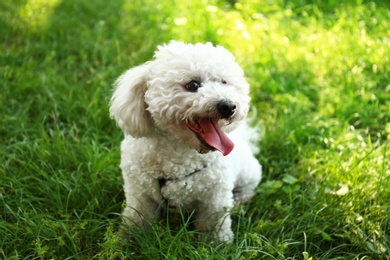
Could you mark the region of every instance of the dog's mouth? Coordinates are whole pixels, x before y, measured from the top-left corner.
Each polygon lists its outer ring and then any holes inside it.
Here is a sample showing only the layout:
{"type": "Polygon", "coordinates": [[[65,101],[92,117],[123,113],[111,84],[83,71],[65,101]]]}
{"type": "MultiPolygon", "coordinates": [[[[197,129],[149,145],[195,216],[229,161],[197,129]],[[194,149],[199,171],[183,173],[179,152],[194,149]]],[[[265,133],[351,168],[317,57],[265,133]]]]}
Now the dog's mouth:
{"type": "Polygon", "coordinates": [[[197,135],[198,139],[205,145],[209,148],[213,150],[215,149],[220,151],[224,156],[228,155],[234,148],[234,144],[229,138],[221,129],[218,124],[219,119],[201,118],[203,119],[197,119],[192,122],[185,121],[186,126],[197,135]]]}

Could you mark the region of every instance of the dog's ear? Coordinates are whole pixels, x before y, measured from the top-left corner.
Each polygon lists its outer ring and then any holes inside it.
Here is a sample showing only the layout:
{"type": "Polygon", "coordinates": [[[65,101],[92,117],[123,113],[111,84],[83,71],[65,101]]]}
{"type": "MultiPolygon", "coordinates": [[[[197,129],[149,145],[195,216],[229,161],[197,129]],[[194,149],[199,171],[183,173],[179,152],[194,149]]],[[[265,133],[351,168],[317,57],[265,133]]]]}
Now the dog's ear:
{"type": "Polygon", "coordinates": [[[144,95],[147,87],[146,83],[149,69],[149,62],[127,71],[119,77],[115,83],[115,89],[110,102],[110,116],[115,119],[117,123],[124,133],[136,137],[142,137],[150,135],[154,129],[152,121],[149,113],[146,109],[147,106],[144,99],[144,95]]]}

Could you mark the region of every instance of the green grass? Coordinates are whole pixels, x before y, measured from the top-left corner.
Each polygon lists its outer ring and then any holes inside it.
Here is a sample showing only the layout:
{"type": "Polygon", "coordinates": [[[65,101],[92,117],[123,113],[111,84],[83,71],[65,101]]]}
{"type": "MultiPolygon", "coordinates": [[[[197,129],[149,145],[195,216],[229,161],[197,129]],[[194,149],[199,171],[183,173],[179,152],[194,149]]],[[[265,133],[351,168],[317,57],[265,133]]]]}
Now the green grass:
{"type": "Polygon", "coordinates": [[[237,1],[146,1],[6,0],[0,2],[0,218],[0,258],[11,259],[185,259],[390,259],[390,5],[388,1],[367,2],[363,1],[237,1]],[[125,69],[151,59],[155,46],[171,39],[219,43],[232,51],[244,69],[252,90],[253,113],[264,126],[265,135],[260,144],[261,152],[258,158],[264,167],[264,176],[251,205],[234,208],[233,214],[236,239],[232,245],[210,243],[184,220],[184,224],[174,227],[164,221],[157,223],[147,232],[137,231],[131,241],[124,241],[117,234],[124,199],[119,164],[119,143],[123,135],[108,115],[108,102],[114,81],[125,69]]]}

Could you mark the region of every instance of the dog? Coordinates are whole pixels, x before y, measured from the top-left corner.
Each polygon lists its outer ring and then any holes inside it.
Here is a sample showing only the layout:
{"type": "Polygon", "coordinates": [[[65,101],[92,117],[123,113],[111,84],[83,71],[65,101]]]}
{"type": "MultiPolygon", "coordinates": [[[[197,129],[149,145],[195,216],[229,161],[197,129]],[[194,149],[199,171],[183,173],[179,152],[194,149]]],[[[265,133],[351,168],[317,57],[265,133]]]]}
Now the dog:
{"type": "Polygon", "coordinates": [[[158,47],[152,60],[124,72],[115,82],[115,87],[110,103],[110,114],[124,132],[124,139],[121,144],[121,161],[120,166],[123,175],[126,204],[123,213],[123,222],[130,227],[148,227],[152,221],[156,219],[156,213],[164,200],[168,200],[171,208],[179,208],[194,212],[194,223],[196,229],[211,235],[214,241],[231,243],[234,237],[231,227],[230,211],[234,205],[248,202],[255,193],[254,191],[261,179],[261,166],[255,156],[258,151],[258,132],[249,126],[247,118],[249,107],[249,86],[244,77],[244,72],[235,60],[234,56],[222,46],[215,46],[211,43],[198,43],[194,44],[172,41],[158,47]]]}

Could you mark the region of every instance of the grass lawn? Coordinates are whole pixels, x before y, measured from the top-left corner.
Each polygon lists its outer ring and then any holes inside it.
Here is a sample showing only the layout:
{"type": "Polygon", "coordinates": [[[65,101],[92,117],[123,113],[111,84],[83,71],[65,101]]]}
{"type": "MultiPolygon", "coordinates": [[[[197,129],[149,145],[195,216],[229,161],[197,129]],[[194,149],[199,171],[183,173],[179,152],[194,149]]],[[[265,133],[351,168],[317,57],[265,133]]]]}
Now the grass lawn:
{"type": "Polygon", "coordinates": [[[208,1],[100,0],[88,1],[66,0],[1,0],[0,8],[0,258],[9,259],[303,259],[390,259],[390,1],[273,1],[245,0],[208,1]],[[235,208],[233,213],[235,240],[232,245],[210,243],[187,223],[174,228],[164,221],[154,224],[151,230],[135,232],[132,241],[124,241],[117,234],[124,199],[119,162],[119,149],[122,133],[108,115],[108,104],[114,80],[126,69],[150,59],[156,46],[172,39],[192,42],[207,41],[223,45],[233,53],[244,69],[252,90],[252,115],[262,124],[265,133],[258,158],[264,168],[263,179],[251,204],[235,208]]]}

